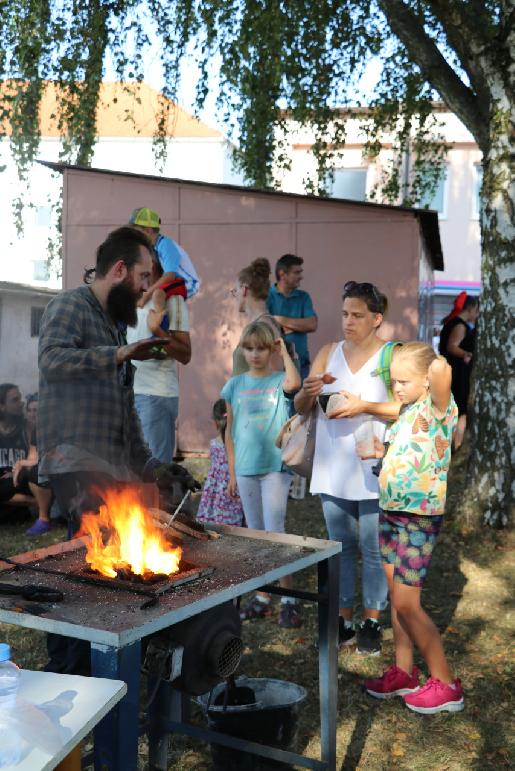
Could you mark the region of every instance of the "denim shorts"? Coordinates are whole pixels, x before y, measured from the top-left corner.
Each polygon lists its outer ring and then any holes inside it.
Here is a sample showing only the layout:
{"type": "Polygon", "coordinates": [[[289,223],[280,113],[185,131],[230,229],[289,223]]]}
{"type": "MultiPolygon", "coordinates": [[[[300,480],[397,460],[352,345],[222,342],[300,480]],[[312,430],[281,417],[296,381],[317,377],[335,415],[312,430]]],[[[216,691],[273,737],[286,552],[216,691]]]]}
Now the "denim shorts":
{"type": "Polygon", "coordinates": [[[425,581],[436,543],[443,521],[443,516],[420,516],[403,513],[381,511],[379,517],[379,541],[381,556],[384,564],[394,566],[394,581],[410,586],[421,588],[425,581]]]}

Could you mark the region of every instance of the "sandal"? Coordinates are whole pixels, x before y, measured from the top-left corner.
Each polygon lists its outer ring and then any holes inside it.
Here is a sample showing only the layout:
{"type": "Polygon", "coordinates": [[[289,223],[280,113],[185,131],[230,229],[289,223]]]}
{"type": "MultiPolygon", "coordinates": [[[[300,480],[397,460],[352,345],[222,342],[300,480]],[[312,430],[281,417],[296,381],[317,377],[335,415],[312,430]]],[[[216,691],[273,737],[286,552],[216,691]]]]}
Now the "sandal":
{"type": "Polygon", "coordinates": [[[256,596],[255,596],[241,608],[239,614],[242,621],[268,617],[272,615],[272,610],[271,603],[262,601],[256,596]]]}

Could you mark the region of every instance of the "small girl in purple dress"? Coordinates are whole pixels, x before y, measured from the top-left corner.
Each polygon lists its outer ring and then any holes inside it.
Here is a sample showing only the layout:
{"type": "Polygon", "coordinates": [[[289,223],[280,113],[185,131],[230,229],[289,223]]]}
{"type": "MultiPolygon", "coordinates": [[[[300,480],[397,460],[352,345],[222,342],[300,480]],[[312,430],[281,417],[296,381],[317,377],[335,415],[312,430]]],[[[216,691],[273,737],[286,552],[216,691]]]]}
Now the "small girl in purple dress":
{"type": "Polygon", "coordinates": [[[230,497],[227,493],[227,488],[229,481],[229,471],[225,445],[225,435],[227,420],[226,404],[224,399],[219,399],[214,405],[212,414],[219,436],[210,442],[210,468],[205,482],[197,515],[198,521],[240,526],[243,522],[243,510],[240,499],[230,497]]]}

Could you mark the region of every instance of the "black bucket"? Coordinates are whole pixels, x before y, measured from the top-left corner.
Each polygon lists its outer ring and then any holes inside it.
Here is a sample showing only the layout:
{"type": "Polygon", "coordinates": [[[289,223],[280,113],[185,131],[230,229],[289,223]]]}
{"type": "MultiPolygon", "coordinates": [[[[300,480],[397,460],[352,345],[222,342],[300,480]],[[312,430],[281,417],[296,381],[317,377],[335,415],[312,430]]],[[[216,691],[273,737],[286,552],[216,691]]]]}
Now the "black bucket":
{"type": "MultiPolygon", "coordinates": [[[[306,690],[298,684],[267,678],[249,678],[242,676],[235,680],[236,690],[234,694],[238,702],[249,701],[254,697],[251,703],[224,704],[224,693],[226,689],[226,683],[222,683],[214,688],[209,699],[209,694],[202,695],[198,700],[207,715],[209,729],[250,741],[294,752],[297,735],[299,707],[306,697],[306,690]]],[[[267,771],[290,768],[289,765],[218,745],[211,745],[213,768],[217,771],[267,771]]]]}

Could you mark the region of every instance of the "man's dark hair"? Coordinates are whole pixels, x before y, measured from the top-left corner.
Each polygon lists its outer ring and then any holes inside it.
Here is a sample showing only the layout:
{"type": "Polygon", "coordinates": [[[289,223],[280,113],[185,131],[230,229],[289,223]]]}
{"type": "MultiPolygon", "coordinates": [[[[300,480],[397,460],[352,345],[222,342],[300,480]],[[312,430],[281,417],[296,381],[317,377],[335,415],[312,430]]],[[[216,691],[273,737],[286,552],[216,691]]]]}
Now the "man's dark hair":
{"type": "Polygon", "coordinates": [[[104,277],[113,265],[121,258],[129,270],[140,260],[140,254],[139,247],[142,246],[147,249],[151,256],[153,253],[153,247],[145,234],[135,228],[129,226],[125,226],[113,231],[109,234],[104,242],[98,247],[96,255],[96,277],[104,277]]]}
{"type": "Polygon", "coordinates": [[[5,406],[7,395],[10,391],[14,389],[19,390],[18,385],[11,383],[2,383],[0,386],[0,404],[5,406]]]}
{"type": "Polygon", "coordinates": [[[304,261],[303,258],[293,254],[283,254],[278,260],[275,267],[275,274],[277,282],[280,278],[279,273],[281,271],[287,272],[294,266],[298,266],[302,265],[304,261]]]}

